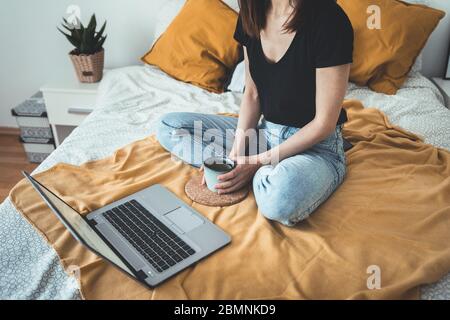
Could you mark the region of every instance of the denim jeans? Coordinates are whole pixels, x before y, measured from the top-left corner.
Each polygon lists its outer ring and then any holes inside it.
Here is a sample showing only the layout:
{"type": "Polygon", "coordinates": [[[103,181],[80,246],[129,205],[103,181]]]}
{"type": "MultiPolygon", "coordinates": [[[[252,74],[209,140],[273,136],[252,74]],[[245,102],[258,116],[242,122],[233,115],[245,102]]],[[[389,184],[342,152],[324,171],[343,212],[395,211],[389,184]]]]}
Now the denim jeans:
{"type": "MultiPolygon", "coordinates": [[[[255,198],[260,212],[268,219],[290,226],[308,218],[316,209],[330,197],[343,181],[346,173],[346,164],[341,125],[331,135],[311,148],[299,154],[283,160],[275,165],[264,165],[256,173],[252,181],[255,198]]],[[[182,112],[167,114],[160,119],[157,132],[157,137],[162,146],[177,157],[194,166],[199,167],[205,159],[211,156],[228,155],[232,148],[238,119],[233,117],[182,112]]],[[[270,149],[280,144],[300,130],[299,128],[289,127],[276,124],[263,120],[257,129],[264,129],[259,131],[258,152],[270,149]]]]}

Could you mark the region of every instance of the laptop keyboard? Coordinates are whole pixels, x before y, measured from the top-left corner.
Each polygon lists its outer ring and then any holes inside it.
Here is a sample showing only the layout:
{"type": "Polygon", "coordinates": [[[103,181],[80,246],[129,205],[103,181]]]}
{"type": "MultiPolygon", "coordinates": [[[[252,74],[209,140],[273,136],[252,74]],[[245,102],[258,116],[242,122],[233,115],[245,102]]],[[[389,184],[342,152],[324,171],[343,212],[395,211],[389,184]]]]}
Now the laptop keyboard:
{"type": "Polygon", "coordinates": [[[179,263],[191,256],[195,254],[195,250],[193,249],[145,208],[135,200],[132,200],[104,213],[104,217],[116,228],[119,233],[127,239],[133,246],[158,272],[162,272],[179,263]]]}

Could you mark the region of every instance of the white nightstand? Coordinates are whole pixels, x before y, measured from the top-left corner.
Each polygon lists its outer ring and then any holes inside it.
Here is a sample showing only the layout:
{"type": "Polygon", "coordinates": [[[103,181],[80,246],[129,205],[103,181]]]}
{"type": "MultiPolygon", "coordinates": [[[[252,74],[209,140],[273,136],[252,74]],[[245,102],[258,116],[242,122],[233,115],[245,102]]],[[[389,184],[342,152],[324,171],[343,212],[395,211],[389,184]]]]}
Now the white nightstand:
{"type": "Polygon", "coordinates": [[[432,78],[433,82],[437,85],[441,92],[443,94],[446,101],[446,107],[450,109],[450,80],[446,80],[441,78],[432,78]]]}
{"type": "Polygon", "coordinates": [[[75,76],[75,71],[71,70],[72,72],[54,79],[41,88],[45,101],[49,122],[53,131],[56,146],[59,146],[64,140],[93,110],[95,106],[97,92],[99,83],[92,84],[80,83],[75,76]]]}

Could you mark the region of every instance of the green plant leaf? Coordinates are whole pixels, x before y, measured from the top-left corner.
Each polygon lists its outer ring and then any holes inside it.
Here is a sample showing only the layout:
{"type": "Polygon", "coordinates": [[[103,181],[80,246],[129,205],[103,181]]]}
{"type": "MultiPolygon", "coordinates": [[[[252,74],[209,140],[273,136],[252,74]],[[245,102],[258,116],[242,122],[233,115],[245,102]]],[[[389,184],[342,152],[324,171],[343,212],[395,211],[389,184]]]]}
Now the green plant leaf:
{"type": "Polygon", "coordinates": [[[77,40],[79,42],[83,41],[82,40],[82,33],[80,29],[74,29],[72,32],[72,34],[73,38],[77,40]]]}
{"type": "Polygon", "coordinates": [[[88,28],[95,29],[96,29],[97,25],[96,16],[94,13],[91,17],[88,27],[88,28]]]}
{"type": "Polygon", "coordinates": [[[97,24],[95,15],[96,14],[92,15],[91,19],[87,27],[84,31],[82,40],[84,45],[84,49],[86,53],[87,54],[91,54],[95,52],[95,47],[96,43],[95,38],[95,33],[97,24]]]}
{"type": "Polygon", "coordinates": [[[80,48],[81,54],[89,54],[89,46],[87,44],[88,40],[87,39],[87,34],[86,29],[85,31],[82,35],[82,39],[80,48]]]}
{"type": "Polygon", "coordinates": [[[71,31],[73,27],[74,29],[74,26],[68,22],[64,17],[63,19],[63,23],[61,24],[65,27],[70,28],[71,31]]]}
{"type": "Polygon", "coordinates": [[[73,29],[68,26],[64,24],[61,24],[61,26],[69,32],[72,33],[73,31],[73,29]]]}
{"type": "Polygon", "coordinates": [[[61,30],[62,29],[57,28],[59,32],[61,32],[74,47],[75,45],[75,48],[79,48],[80,44],[80,42],[75,39],[70,35],[67,34],[61,30]]]}
{"type": "Polygon", "coordinates": [[[99,41],[103,36],[103,34],[106,28],[107,23],[105,20],[105,22],[101,28],[97,33],[94,40],[95,40],[95,43],[98,43],[99,41]]]}
{"type": "Polygon", "coordinates": [[[97,45],[96,50],[96,51],[100,51],[103,47],[103,45],[105,42],[107,38],[107,35],[106,35],[100,39],[97,45]]]}
{"type": "Polygon", "coordinates": [[[79,33],[77,29],[76,29],[74,25],[69,24],[65,18],[63,18],[63,22],[61,25],[64,29],[68,31],[71,37],[78,42],[82,41],[79,33]]]}
{"type": "Polygon", "coordinates": [[[79,49],[79,54],[87,54],[84,43],[84,41],[81,41],[79,49]]]}
{"type": "Polygon", "coordinates": [[[82,22],[80,20],[80,26],[79,30],[81,35],[84,33],[85,29],[85,28],[82,22]]]}

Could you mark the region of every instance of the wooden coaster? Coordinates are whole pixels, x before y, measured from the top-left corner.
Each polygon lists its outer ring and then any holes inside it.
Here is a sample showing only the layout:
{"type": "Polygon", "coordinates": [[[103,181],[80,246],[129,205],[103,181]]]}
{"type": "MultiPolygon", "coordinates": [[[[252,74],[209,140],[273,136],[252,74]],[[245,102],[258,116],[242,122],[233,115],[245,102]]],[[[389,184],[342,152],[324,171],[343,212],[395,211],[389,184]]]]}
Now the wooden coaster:
{"type": "Polygon", "coordinates": [[[249,192],[249,188],[247,187],[236,192],[231,194],[224,195],[220,195],[209,190],[206,186],[201,184],[202,176],[195,176],[185,185],[185,191],[187,195],[191,200],[195,202],[206,206],[215,207],[220,207],[231,206],[240,202],[244,200],[248,196],[249,192]]]}

